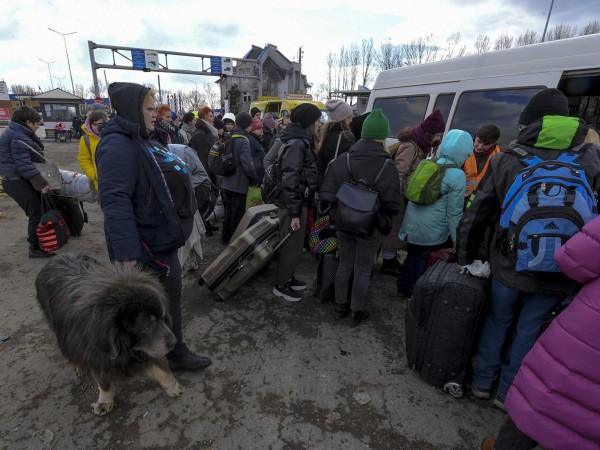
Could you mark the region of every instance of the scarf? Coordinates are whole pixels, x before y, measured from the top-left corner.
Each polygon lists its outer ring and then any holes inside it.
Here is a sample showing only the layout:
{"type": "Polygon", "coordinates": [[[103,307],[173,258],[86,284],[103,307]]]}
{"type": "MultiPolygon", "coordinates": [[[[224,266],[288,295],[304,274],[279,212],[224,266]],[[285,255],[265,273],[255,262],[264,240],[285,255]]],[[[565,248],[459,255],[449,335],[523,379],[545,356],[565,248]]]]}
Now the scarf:
{"type": "Polygon", "coordinates": [[[214,126],[207,121],[203,119],[201,119],[211,133],[214,138],[217,139],[219,138],[218,131],[214,126]]]}
{"type": "Polygon", "coordinates": [[[88,117],[86,120],[84,124],[86,129],[88,133],[100,139],[100,135],[96,134],[93,130],[91,124],[88,117]]]}
{"type": "Polygon", "coordinates": [[[181,127],[181,128],[188,136],[188,138],[189,140],[196,130],[195,126],[187,123],[183,123],[181,127]]]}

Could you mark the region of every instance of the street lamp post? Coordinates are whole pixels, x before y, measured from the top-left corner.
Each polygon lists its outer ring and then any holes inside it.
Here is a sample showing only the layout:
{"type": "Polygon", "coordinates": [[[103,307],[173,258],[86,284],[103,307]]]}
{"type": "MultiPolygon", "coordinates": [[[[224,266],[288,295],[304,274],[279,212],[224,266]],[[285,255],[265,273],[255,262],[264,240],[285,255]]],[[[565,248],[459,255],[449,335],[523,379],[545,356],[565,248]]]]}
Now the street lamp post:
{"type": "Polygon", "coordinates": [[[62,33],[51,28],[48,28],[49,30],[61,35],[62,35],[65,47],[69,71],[72,87],[72,91],[74,96],[75,94],[74,85],[71,70],[70,62],[66,43],[66,39],[65,36],[77,33],[78,32],[62,33]]]}
{"type": "Polygon", "coordinates": [[[57,85],[58,88],[62,88],[61,81],[59,81],[63,79],[66,77],[59,77],[53,76],[51,77],[58,80],[57,85]]]}
{"type": "Polygon", "coordinates": [[[49,75],[51,83],[52,88],[53,90],[53,84],[52,77],[50,69],[50,64],[54,63],[57,61],[48,62],[42,59],[38,58],[41,61],[47,64],[48,68],[49,75]]]}
{"type": "Polygon", "coordinates": [[[550,18],[553,6],[554,0],[551,0],[550,8],[549,9],[545,26],[542,37],[541,42],[544,42],[548,25],[550,18]]]}

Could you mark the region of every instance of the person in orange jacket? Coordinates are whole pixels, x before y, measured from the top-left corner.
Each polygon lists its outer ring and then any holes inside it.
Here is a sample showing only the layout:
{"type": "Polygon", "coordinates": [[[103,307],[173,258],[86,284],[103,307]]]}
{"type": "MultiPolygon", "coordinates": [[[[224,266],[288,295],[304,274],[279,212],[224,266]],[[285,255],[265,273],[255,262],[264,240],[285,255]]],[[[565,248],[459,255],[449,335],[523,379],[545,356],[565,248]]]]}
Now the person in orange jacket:
{"type": "Polygon", "coordinates": [[[474,144],[474,151],[471,155],[465,162],[463,167],[466,177],[465,205],[467,205],[471,196],[476,189],[479,183],[485,174],[489,166],[489,162],[494,155],[500,152],[500,148],[497,144],[500,134],[500,130],[494,125],[484,125],[478,129],[475,135],[474,144]]]}

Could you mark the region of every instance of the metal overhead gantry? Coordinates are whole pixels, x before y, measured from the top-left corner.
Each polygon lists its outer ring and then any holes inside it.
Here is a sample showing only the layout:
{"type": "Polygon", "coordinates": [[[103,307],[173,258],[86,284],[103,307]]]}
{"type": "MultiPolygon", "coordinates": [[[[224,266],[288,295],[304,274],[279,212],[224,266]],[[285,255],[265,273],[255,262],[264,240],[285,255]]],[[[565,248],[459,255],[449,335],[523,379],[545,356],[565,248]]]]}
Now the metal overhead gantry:
{"type": "Polygon", "coordinates": [[[93,77],[95,94],[98,98],[100,94],[98,82],[97,69],[140,70],[146,72],[171,73],[210,76],[229,76],[236,78],[259,79],[259,95],[262,95],[262,86],[263,82],[262,65],[260,61],[256,59],[237,58],[162,50],[155,50],[97,44],[88,40],[88,46],[93,77]],[[194,70],[174,68],[169,67],[168,56],[192,58],[200,58],[200,70],[194,70]],[[243,63],[252,63],[258,65],[258,76],[252,75],[233,75],[232,61],[243,63]],[[94,51],[98,49],[110,50],[112,55],[112,64],[104,64],[96,62],[94,51]],[[130,61],[132,66],[117,64],[116,55],[130,61]]]}

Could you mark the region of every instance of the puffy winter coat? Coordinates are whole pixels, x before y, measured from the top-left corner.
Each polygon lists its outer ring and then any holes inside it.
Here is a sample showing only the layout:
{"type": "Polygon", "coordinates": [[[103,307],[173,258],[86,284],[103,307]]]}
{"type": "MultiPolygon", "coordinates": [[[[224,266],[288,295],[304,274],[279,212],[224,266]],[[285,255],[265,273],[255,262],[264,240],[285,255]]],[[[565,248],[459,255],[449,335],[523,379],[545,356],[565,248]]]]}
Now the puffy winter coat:
{"type": "Polygon", "coordinates": [[[455,244],[456,240],[456,230],[462,214],[464,203],[464,197],[466,185],[466,177],[461,167],[473,151],[473,140],[469,134],[461,130],[451,130],[444,138],[439,148],[439,157],[438,164],[451,164],[458,167],[447,167],[441,186],[441,196],[435,203],[427,205],[418,205],[409,201],[399,235],[400,239],[406,239],[411,244],[427,246],[441,244],[450,237],[455,244]]]}
{"type": "Polygon", "coordinates": [[[86,176],[93,182],[95,189],[98,189],[98,177],[95,162],[95,157],[96,149],[100,139],[93,133],[88,130],[85,124],[80,127],[85,134],[80,139],[78,159],[80,167],[86,176]],[[89,148],[85,141],[85,135],[89,138],[89,148]]]}
{"type": "Polygon", "coordinates": [[[600,216],[588,224],[555,253],[555,257],[564,273],[575,280],[586,283],[571,304],[553,322],[526,356],[508,393],[505,405],[511,417],[519,429],[548,450],[561,450],[570,449],[585,450],[600,449],[600,216]]]}
{"type": "Polygon", "coordinates": [[[19,177],[29,180],[35,176],[40,177],[39,172],[32,164],[32,162],[44,162],[43,158],[36,155],[25,144],[29,145],[42,155],[44,155],[44,147],[42,143],[32,130],[22,125],[11,121],[0,137],[0,176],[19,177]]]}
{"type": "MultiPolygon", "coordinates": [[[[575,290],[575,283],[563,274],[537,272],[515,271],[515,254],[510,251],[508,237],[499,225],[501,206],[516,175],[524,166],[519,157],[508,149],[492,157],[487,172],[479,183],[473,199],[461,218],[456,246],[459,265],[467,265],[478,259],[481,245],[490,226],[494,231],[490,247],[490,263],[493,275],[501,283],[518,291],[558,296],[567,296],[575,290]]],[[[575,147],[583,142],[588,128],[582,120],[573,117],[553,116],[545,116],[520,131],[517,140],[517,145],[545,160],[556,159],[562,152],[575,147]],[[553,119],[545,121],[545,117],[553,119]]],[[[578,161],[595,192],[600,192],[600,151],[596,148],[590,148],[583,153],[578,161]]]]}
{"type": "Polygon", "coordinates": [[[336,148],[338,156],[345,152],[356,142],[354,136],[351,131],[345,131],[342,127],[341,123],[333,123],[326,136],[322,146],[317,153],[317,164],[319,180],[319,186],[320,186],[329,163],[336,157],[336,148]]]}
{"type": "Polygon", "coordinates": [[[245,137],[232,137],[231,145],[231,149],[236,165],[236,169],[234,173],[223,177],[221,183],[223,189],[241,194],[247,194],[249,185],[256,185],[260,182],[256,173],[254,162],[252,158],[249,133],[236,125],[231,135],[241,135],[245,137]]]}
{"type": "MultiPolygon", "coordinates": [[[[353,180],[358,180],[362,179],[369,184],[373,183],[384,163],[389,160],[389,156],[380,143],[370,139],[357,141],[348,151],[353,180]]],[[[399,181],[396,169],[392,163],[388,162],[374,188],[379,194],[379,205],[377,228],[383,235],[387,235],[391,229],[393,216],[399,212],[401,198],[399,181]]],[[[319,193],[319,198],[325,208],[328,203],[332,205],[332,216],[335,217],[336,195],[343,183],[350,181],[350,175],[347,166],[347,156],[343,155],[334,160],[325,174],[319,193]]]]}
{"type": "Polygon", "coordinates": [[[152,254],[175,251],[185,243],[186,236],[164,177],[160,168],[150,149],[153,145],[148,141],[142,110],[145,95],[148,88],[130,83],[114,83],[108,88],[112,103],[118,112],[117,116],[110,120],[102,130],[102,137],[96,151],[96,163],[98,171],[100,204],[104,215],[104,226],[108,250],[110,259],[118,261],[137,260],[149,260],[152,254]]]}

